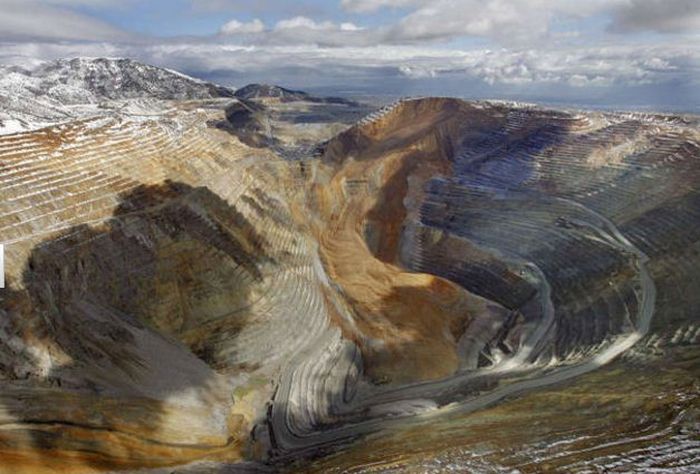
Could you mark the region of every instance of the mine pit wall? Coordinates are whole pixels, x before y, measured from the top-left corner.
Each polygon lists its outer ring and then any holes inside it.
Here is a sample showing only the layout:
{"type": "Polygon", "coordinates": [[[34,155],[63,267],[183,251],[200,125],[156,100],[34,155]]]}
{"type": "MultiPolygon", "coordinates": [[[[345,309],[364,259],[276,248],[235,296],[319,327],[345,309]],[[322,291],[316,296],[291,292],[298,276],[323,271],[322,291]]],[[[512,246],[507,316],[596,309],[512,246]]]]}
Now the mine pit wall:
{"type": "MultiPolygon", "coordinates": [[[[540,155],[539,171],[530,179],[535,185],[547,186],[536,190],[578,200],[601,212],[609,213],[621,224],[657,206],[662,198],[676,203],[665,215],[677,217],[694,212],[697,206],[676,197],[687,193],[697,176],[697,171],[688,169],[680,179],[663,180],[659,186],[652,185],[650,172],[666,164],[680,162],[673,172],[677,173],[691,162],[687,158],[698,153],[691,134],[651,127],[642,119],[628,120],[614,116],[599,120],[602,124],[586,127],[582,118],[561,114],[554,118],[550,112],[516,110],[507,112],[508,124],[502,137],[511,141],[506,150],[517,156],[519,147],[528,147],[535,156],[540,155]],[[571,159],[572,179],[568,182],[557,175],[556,188],[540,178],[559,154],[571,159]],[[583,152],[587,174],[597,187],[581,192],[576,177],[585,175],[579,169],[581,148],[590,136],[600,136],[601,143],[583,152]],[[621,175],[636,188],[646,179],[649,185],[638,188],[643,196],[654,193],[655,197],[630,206],[634,200],[620,198],[625,189],[615,179],[621,175]],[[541,154],[536,145],[546,139],[561,140],[561,147],[555,142],[541,154]],[[546,124],[561,122],[561,126],[555,127],[538,125],[538,120],[546,124]],[[567,134],[563,139],[557,139],[558,130],[567,134]],[[632,174],[635,167],[646,172],[632,174]],[[611,146],[604,137],[614,137],[611,146]],[[522,145],[518,144],[518,135],[523,138],[522,145]],[[671,154],[662,159],[664,153],[671,154]]],[[[543,248],[528,257],[539,261],[555,287],[554,297],[560,316],[558,334],[553,354],[560,359],[593,351],[608,338],[634,330],[640,294],[634,261],[603,247],[586,250],[590,245],[566,238],[555,251],[543,248]],[[580,262],[581,275],[563,274],[566,258],[580,262]],[[614,316],[607,320],[606,313],[614,316]]],[[[501,271],[492,256],[487,273],[477,262],[486,260],[483,255],[511,251],[507,239],[493,249],[493,235],[465,232],[466,224],[454,226],[445,218],[435,218],[443,211],[452,220],[459,217],[446,210],[452,201],[436,193],[427,199],[436,202],[424,211],[427,219],[417,219],[418,223],[408,225],[404,236],[413,243],[402,246],[402,259],[407,267],[440,275],[460,283],[470,290],[514,308],[526,301],[528,291],[508,291],[509,285],[519,289],[519,276],[511,270],[501,271]],[[442,260],[442,254],[450,248],[438,243],[447,238],[455,245],[454,238],[486,243],[475,255],[473,249],[465,249],[465,262],[455,252],[442,260]],[[518,293],[524,297],[511,300],[518,293]]],[[[478,213],[480,194],[456,185],[448,194],[463,194],[463,204],[457,203],[455,208],[474,208],[478,213]]],[[[478,153],[500,160],[497,149],[504,147],[499,141],[476,140],[478,153]]],[[[479,169],[467,168],[472,174],[467,180],[479,186],[502,186],[496,175],[480,182],[479,169]]],[[[696,330],[691,326],[682,326],[666,339],[689,340],[696,330]]],[[[495,225],[474,215],[470,220],[472,227],[495,225]]],[[[626,234],[643,249],[646,241],[636,237],[636,230],[626,234]]],[[[574,236],[582,230],[560,228],[559,233],[574,236]]],[[[561,216],[576,214],[575,209],[557,209],[561,216]]],[[[511,231],[515,235],[529,229],[515,225],[511,231]]],[[[501,172],[516,171],[517,167],[501,166],[501,172]]],[[[530,184],[515,182],[515,186],[527,189],[530,184]]],[[[542,222],[543,227],[560,225],[556,222],[542,222]]],[[[458,179],[461,165],[455,164],[455,172],[458,179]]],[[[503,216],[504,221],[514,218],[503,216]]]]}
{"type": "Polygon", "coordinates": [[[439,228],[428,226],[416,221],[407,224],[406,229],[402,236],[401,262],[408,269],[435,274],[454,281],[478,295],[498,303],[511,310],[516,310],[533,298],[537,290],[533,285],[521,277],[508,262],[487,249],[481,248],[469,240],[439,228]]]}
{"type": "MultiPolygon", "coordinates": [[[[420,158],[400,151],[402,147],[411,148],[414,143],[423,144],[422,140],[411,140],[411,133],[404,135],[383,137],[390,145],[373,149],[365,137],[354,137],[355,142],[366,144],[365,155],[358,152],[349,152],[347,147],[341,148],[352,156],[339,165],[332,158],[319,166],[320,187],[316,187],[313,207],[322,217],[316,220],[319,227],[314,230],[321,243],[321,256],[330,278],[338,285],[349,307],[354,308],[359,328],[341,326],[347,339],[354,340],[363,352],[366,373],[373,383],[399,385],[410,380],[396,378],[395,374],[383,368],[400,366],[415,371],[420,371],[404,353],[399,363],[390,350],[382,353],[377,350],[376,327],[368,326],[362,313],[366,310],[374,319],[386,322],[385,333],[390,331],[392,321],[388,303],[378,308],[363,307],[363,301],[357,298],[358,292],[348,274],[353,271],[376,277],[384,272],[393,283],[401,280],[402,274],[391,271],[397,267],[386,262],[384,266],[377,266],[377,254],[384,252],[384,259],[391,255],[381,243],[384,236],[396,232],[396,227],[391,225],[376,231],[380,225],[373,223],[369,227],[365,219],[369,212],[383,210],[380,206],[388,200],[391,204],[390,208],[406,211],[407,205],[396,206],[395,193],[386,193],[389,198],[378,198],[391,184],[392,177],[397,176],[400,184],[415,179],[421,185],[416,188],[422,191],[427,181],[433,174],[427,172],[427,178],[409,176],[401,166],[412,159],[424,163],[420,158]],[[344,255],[338,254],[338,241],[346,248],[351,245],[354,252],[344,255]],[[348,211],[343,204],[349,200],[354,208],[359,208],[362,212],[356,213],[348,211]],[[353,259],[354,266],[345,268],[343,260],[353,259]],[[368,161],[379,161],[380,163],[363,163],[363,158],[369,157],[368,161]],[[387,171],[396,169],[400,171],[391,176],[387,171]],[[324,226],[330,221],[329,229],[324,226]]],[[[443,238],[467,254],[464,260],[483,260],[481,271],[489,265],[494,265],[496,271],[493,280],[501,290],[492,292],[496,298],[517,295],[509,302],[503,301],[515,311],[504,311],[502,306],[482,301],[482,307],[472,309],[475,316],[468,325],[462,325],[454,333],[460,337],[454,347],[461,369],[474,370],[485,364],[492,364],[494,360],[482,361],[481,348],[487,346],[507,354],[514,352],[522,342],[519,326],[524,318],[534,320],[543,311],[535,297],[540,290],[532,278],[524,278],[521,273],[524,262],[512,257],[505,258],[507,244],[493,248],[480,246],[477,242],[483,241],[477,236],[459,235],[449,221],[449,213],[425,212],[425,205],[412,207],[418,210],[414,225],[421,227],[418,233],[408,224],[408,231],[403,236],[413,233],[430,239],[430,245],[437,246],[443,238]],[[508,295],[509,284],[517,290],[508,295]],[[438,219],[447,217],[447,223],[440,223],[438,219]],[[432,216],[436,221],[427,220],[426,215],[432,216]]],[[[563,342],[557,341],[561,357],[572,356],[572,350],[588,345],[592,348],[587,352],[594,353],[597,341],[566,341],[568,332],[563,332],[563,342]]],[[[416,262],[415,245],[406,245],[395,245],[393,253],[398,253],[398,248],[405,249],[401,252],[403,261],[416,262]]],[[[603,325],[596,322],[594,329],[579,332],[606,337],[608,329],[603,325]]],[[[419,306],[415,304],[409,309],[395,307],[406,320],[419,306]]],[[[402,204],[412,201],[404,196],[409,193],[407,184],[400,191],[402,204]]],[[[437,193],[415,200],[419,203],[440,197],[437,193]]],[[[456,273],[446,274],[453,281],[458,280],[463,269],[457,269],[456,273]]],[[[436,373],[433,365],[421,373],[430,377],[436,373]]],[[[412,341],[413,349],[421,350],[422,341],[412,341]]],[[[592,354],[584,353],[575,354],[574,361],[592,354]]],[[[436,258],[442,251],[428,249],[436,258]]],[[[434,268],[430,272],[427,265],[419,269],[431,273],[436,273],[434,268]]],[[[286,440],[291,444],[301,441],[292,437],[286,440]]],[[[545,219],[541,222],[545,227],[554,225],[545,219]]],[[[324,439],[320,432],[317,438],[312,437],[307,441],[324,439]]],[[[406,221],[406,214],[402,214],[396,221],[406,221]]],[[[365,299],[372,299],[375,295],[364,293],[365,299]]],[[[429,292],[439,294],[438,288],[432,287],[429,292]]],[[[338,150],[332,142],[327,150],[338,150]]],[[[501,242],[506,242],[505,234],[498,236],[501,242]]],[[[480,279],[477,272],[470,284],[480,279]]],[[[616,270],[624,279],[626,272],[616,270]]],[[[632,326],[626,326],[622,331],[630,331],[632,326]]],[[[601,288],[593,288],[593,292],[600,293],[601,288]]],[[[381,279],[375,285],[380,288],[382,284],[381,279]]],[[[430,133],[424,142],[430,142],[430,133]]],[[[613,327],[613,333],[622,329],[613,327]]],[[[330,432],[327,439],[334,439],[330,432]]],[[[523,256],[530,256],[529,252],[524,252],[523,256]]],[[[479,299],[470,294],[473,301],[479,299]]],[[[426,151],[417,145],[419,151],[426,151]]],[[[557,266],[562,262],[557,258],[557,266]]],[[[478,200],[478,194],[472,197],[478,200]]],[[[594,280],[594,285],[601,283],[594,280]]],[[[592,318],[584,317],[584,321],[592,318]]]]}
{"type": "MultiPolygon", "coordinates": [[[[1,419],[17,429],[0,431],[0,459],[13,461],[16,471],[130,469],[178,464],[197,459],[293,459],[297,453],[316,455],[336,443],[380,425],[387,413],[415,414],[410,390],[400,399],[403,383],[428,382],[424,393],[441,403],[453,403],[465,387],[449,386],[457,370],[467,374],[519,351],[526,324],[536,324],[543,313],[543,286],[526,264],[534,262],[549,282],[557,319],[541,361],[575,363],[592,359],[615,337],[635,330],[642,295],[635,252],[620,252],[592,213],[557,198],[571,194],[594,209],[611,196],[625,196],[625,186],[604,185],[618,173],[643,190],[647,179],[635,166],[619,165],[588,175],[587,146],[614,134],[637,133],[638,125],[588,124],[580,117],[441,99],[403,102],[372,122],[354,127],[330,142],[322,159],[291,163],[244,145],[224,132],[196,127],[180,129],[182,117],[141,130],[113,124],[97,132],[73,131],[55,143],[42,135],[21,143],[6,143],[2,175],[13,203],[0,218],[3,231],[13,238],[48,230],[10,247],[10,257],[26,256],[11,272],[13,292],[2,292],[0,338],[1,419]],[[87,194],[76,194],[70,183],[83,170],[116,169],[119,175],[85,174],[87,194]],[[54,192],[52,201],[36,204],[25,180],[54,192]],[[517,190],[491,189],[512,171],[517,178],[517,190]],[[580,176],[591,176],[601,183],[599,193],[589,195],[580,176]],[[400,401],[374,407],[372,396],[381,397],[386,390],[400,401]],[[551,152],[541,146],[545,140],[564,140],[551,152]],[[107,284],[114,274],[129,281],[120,287],[107,284]],[[439,396],[430,391],[430,383],[450,388],[439,396]],[[532,189],[557,199],[533,200],[532,189]],[[31,153],[54,153],[57,157],[35,160],[31,153]],[[565,164],[575,170],[569,177],[556,172],[565,164]],[[116,137],[118,150],[104,154],[114,144],[104,137],[116,137]],[[95,132],[96,140],[71,140],[95,132]],[[56,149],[64,141],[79,148],[56,149]],[[70,226],[55,228],[61,218],[70,226]]],[[[698,201],[697,145],[686,137],[678,147],[670,134],[665,145],[676,154],[663,167],[655,155],[640,153],[636,158],[676,181],[672,200],[662,201],[671,184],[651,196],[637,214],[617,206],[615,218],[623,233],[649,256],[653,280],[662,280],[652,331],[640,356],[698,342],[698,329],[694,321],[698,256],[698,201]]]]}
{"type": "Polygon", "coordinates": [[[375,257],[387,263],[400,264],[400,241],[403,228],[412,221],[418,209],[417,204],[421,201],[424,184],[435,176],[451,175],[452,171],[451,160],[461,139],[460,135],[464,127],[465,103],[452,99],[430,99],[403,102],[367,125],[353,127],[330,141],[325,150],[322,161],[326,165],[368,160],[377,161],[372,167],[357,168],[353,171],[344,169],[338,170],[332,169],[331,173],[343,173],[343,198],[350,200],[355,195],[370,195],[377,201],[363,218],[364,233],[368,247],[375,257]]]}
{"type": "Polygon", "coordinates": [[[453,283],[431,275],[403,272],[399,261],[402,235],[410,213],[417,213],[417,206],[407,209],[406,203],[420,203],[423,184],[431,177],[450,173],[449,158],[462,126],[459,112],[460,101],[437,99],[404,103],[370,124],[351,128],[334,139],[327,145],[318,174],[323,185],[317,186],[314,198],[321,228],[317,230],[321,244],[321,253],[330,277],[340,285],[351,307],[359,314],[357,328],[346,330],[346,337],[357,342],[363,352],[366,373],[372,378],[386,383],[413,372],[419,378],[438,378],[452,373],[458,366],[457,343],[469,318],[477,312],[488,313],[485,300],[469,294],[453,283]],[[415,331],[421,338],[409,345],[399,342],[415,331]],[[363,266],[366,277],[376,283],[353,281],[363,266]],[[368,297],[366,288],[376,285],[368,297]],[[407,295],[408,288],[417,288],[407,295]]]}
{"type": "MultiPolygon", "coordinates": [[[[323,162],[341,164],[343,198],[351,200],[366,195],[377,195],[376,202],[363,215],[360,232],[369,252],[379,260],[411,270],[442,276],[515,312],[534,298],[538,290],[521,275],[520,265],[513,260],[513,247],[507,240],[484,233],[465,231],[465,226],[496,225],[477,217],[494,197],[485,197],[470,190],[471,185],[528,187],[535,182],[537,194],[567,197],[593,204],[593,210],[611,212],[619,223],[656,205],[650,200],[628,212],[615,211],[615,206],[626,205],[613,199],[613,208],[602,207],[604,194],[595,189],[582,196],[580,176],[585,171],[601,187],[631,171],[623,160],[640,160],[644,167],[658,168],[658,161],[651,161],[656,149],[673,154],[675,160],[683,160],[683,155],[694,154],[692,141],[681,144],[678,133],[662,132],[647,125],[647,118],[573,114],[491,104],[473,105],[447,99],[405,101],[330,141],[323,162]],[[459,182],[463,173],[472,173],[464,187],[457,185],[450,192],[463,198],[441,198],[440,191],[424,191],[442,179],[459,182]],[[560,153],[568,159],[573,170],[571,183],[558,174],[548,177],[550,162],[560,153]],[[481,180],[480,160],[495,172],[505,173],[481,180]],[[446,164],[440,169],[426,170],[426,155],[446,164]],[[362,159],[379,160],[382,164],[372,168],[356,166],[362,159]],[[454,213],[458,209],[467,210],[461,224],[454,213]],[[509,184],[498,180],[509,180],[511,172],[516,180],[509,184]],[[461,155],[465,149],[470,155],[468,162],[461,155]],[[476,214],[468,218],[470,206],[476,214]],[[580,170],[582,156],[586,169],[580,170]],[[531,160],[539,156],[543,163],[531,160]]],[[[541,267],[552,282],[554,303],[559,310],[557,335],[549,354],[558,358],[578,358],[609,342],[609,338],[634,330],[640,295],[634,262],[611,247],[593,245],[589,228],[568,229],[553,220],[557,216],[577,216],[578,211],[566,205],[553,207],[543,204],[541,211],[533,210],[532,218],[547,232],[539,235],[516,221],[509,229],[506,222],[498,233],[531,236],[524,239],[556,242],[554,253],[546,245],[516,250],[516,259],[535,260],[541,267]],[[581,263],[578,274],[563,274],[567,258],[581,263]],[[549,213],[554,217],[541,219],[549,213]]],[[[678,187],[664,191],[664,195],[671,198],[686,191],[678,187]]],[[[517,214],[505,210],[500,220],[519,219],[517,214]]]]}
{"type": "Polygon", "coordinates": [[[4,424],[13,423],[18,429],[0,432],[2,468],[35,473],[53,469],[79,472],[172,465],[203,458],[229,460],[248,456],[247,438],[253,425],[265,416],[263,401],[272,395],[271,377],[326,324],[323,296],[317,287],[306,237],[300,234],[287,206],[284,187],[295,190],[311,168],[287,171],[275,165],[255,171],[252,166],[269,159],[267,152],[249,149],[228,134],[205,126],[212,118],[197,112],[138,124],[109,121],[98,127],[73,124],[56,143],[44,141],[46,131],[14,137],[3,138],[3,178],[10,181],[2,206],[10,206],[0,220],[6,241],[25,236],[10,245],[9,290],[1,290],[0,360],[4,424]],[[51,191],[52,202],[36,203],[43,188],[51,191]],[[36,196],[23,185],[24,181],[35,182],[36,196]],[[78,177],[85,183],[72,185],[78,177]]]}

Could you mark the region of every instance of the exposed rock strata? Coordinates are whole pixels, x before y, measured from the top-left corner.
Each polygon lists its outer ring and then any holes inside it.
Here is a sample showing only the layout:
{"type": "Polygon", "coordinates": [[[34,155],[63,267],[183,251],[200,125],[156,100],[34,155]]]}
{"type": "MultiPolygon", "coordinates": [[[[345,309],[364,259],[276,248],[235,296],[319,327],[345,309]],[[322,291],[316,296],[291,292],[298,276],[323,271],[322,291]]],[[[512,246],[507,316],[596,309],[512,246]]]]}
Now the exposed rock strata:
{"type": "MultiPolygon", "coordinates": [[[[522,106],[440,99],[406,100],[364,119],[325,143],[317,159],[285,160],[277,154],[289,149],[251,148],[234,135],[211,125],[225,120],[222,112],[186,103],[147,119],[125,115],[84,121],[0,138],[0,240],[6,243],[8,289],[0,290],[0,472],[128,470],[190,464],[183,472],[253,460],[253,469],[276,468],[295,460],[317,457],[366,436],[411,440],[427,425],[450,434],[450,419],[474,424],[498,447],[501,440],[469,414],[515,395],[565,381],[607,387],[616,372],[590,372],[614,360],[639,367],[657,351],[667,351],[681,375],[664,379],[664,387],[686,380],[697,367],[696,349],[700,332],[694,320],[700,188],[698,121],[693,117],[557,112],[522,106]]],[[[672,419],[696,402],[678,399],[677,405],[653,405],[672,419]]],[[[524,407],[510,401],[501,406],[507,415],[529,422],[524,407]]],[[[352,450],[347,455],[366,463],[372,461],[352,450]]],[[[596,428],[583,424],[581,436],[596,428]]]]}

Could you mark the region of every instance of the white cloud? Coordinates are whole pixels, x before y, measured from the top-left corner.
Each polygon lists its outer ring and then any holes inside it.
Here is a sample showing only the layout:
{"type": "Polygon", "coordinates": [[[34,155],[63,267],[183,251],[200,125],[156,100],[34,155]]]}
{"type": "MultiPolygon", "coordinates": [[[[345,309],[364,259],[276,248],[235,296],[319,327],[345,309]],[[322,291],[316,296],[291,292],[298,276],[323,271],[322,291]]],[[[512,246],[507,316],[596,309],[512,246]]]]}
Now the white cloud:
{"type": "Polygon", "coordinates": [[[338,23],[330,21],[318,21],[305,16],[295,16],[290,18],[282,19],[267,30],[261,22],[242,23],[235,20],[224,25],[219,31],[224,34],[259,33],[243,40],[250,45],[255,44],[260,46],[281,45],[309,45],[343,47],[356,46],[363,46],[378,43],[379,30],[367,30],[351,22],[338,23]]]}
{"type": "Polygon", "coordinates": [[[49,39],[72,40],[125,40],[134,39],[136,35],[131,35],[102,21],[63,7],[70,6],[93,4],[107,5],[108,0],[93,2],[86,0],[55,0],[51,1],[17,0],[0,0],[0,39],[49,39]]]}
{"type": "Polygon", "coordinates": [[[328,21],[324,22],[317,22],[307,17],[301,16],[297,16],[292,18],[279,21],[275,26],[275,30],[294,29],[326,30],[335,29],[335,25],[331,22],[328,21]]]}
{"type": "Polygon", "coordinates": [[[596,15],[601,15],[600,23],[604,23],[606,15],[610,24],[609,31],[620,33],[648,30],[666,33],[700,32],[700,1],[696,0],[472,0],[343,0],[342,5],[346,11],[358,13],[370,13],[384,7],[408,8],[409,12],[394,24],[387,26],[381,37],[382,41],[396,43],[430,41],[446,41],[459,37],[468,36],[485,37],[507,45],[530,43],[547,38],[566,39],[566,32],[553,31],[552,25],[559,20],[579,20],[596,15]]]}
{"type": "Polygon", "coordinates": [[[220,34],[226,35],[247,34],[262,33],[265,29],[265,24],[259,19],[255,19],[249,22],[242,22],[234,19],[224,24],[220,29],[220,34]]]}
{"type": "Polygon", "coordinates": [[[424,2],[415,10],[403,18],[391,28],[387,36],[390,41],[446,40],[461,36],[477,36],[493,38],[510,44],[542,38],[549,32],[552,21],[558,15],[569,15],[577,13],[581,9],[590,9],[590,2],[579,2],[575,4],[568,0],[434,0],[424,2]]]}
{"type": "Polygon", "coordinates": [[[310,18],[302,16],[297,16],[292,18],[279,21],[275,26],[275,31],[283,30],[296,29],[322,31],[358,31],[363,29],[353,23],[349,22],[344,22],[339,24],[329,21],[318,22],[310,18]]]}
{"type": "Polygon", "coordinates": [[[224,36],[243,35],[249,36],[241,39],[249,44],[270,45],[313,44],[331,46],[349,46],[364,42],[359,34],[364,29],[350,22],[336,23],[329,21],[318,22],[310,18],[302,16],[296,16],[291,18],[280,20],[271,28],[267,29],[262,21],[258,19],[245,23],[234,19],[225,24],[220,28],[219,33],[224,36]]]}
{"type": "Polygon", "coordinates": [[[358,31],[364,28],[362,28],[350,22],[344,22],[340,24],[340,30],[345,31],[358,31]]]}
{"type": "Polygon", "coordinates": [[[700,1],[696,0],[629,0],[618,5],[613,12],[613,22],[610,29],[617,32],[654,31],[665,33],[676,33],[686,31],[700,32],[700,1]]]}
{"type": "Polygon", "coordinates": [[[399,66],[399,72],[403,75],[410,78],[435,78],[438,74],[436,70],[429,67],[413,66],[404,64],[404,65],[399,66]]]}
{"type": "MultiPolygon", "coordinates": [[[[282,68],[303,68],[321,73],[363,69],[412,78],[439,78],[443,76],[461,76],[491,84],[566,84],[578,87],[599,86],[653,84],[671,80],[700,82],[700,51],[690,43],[667,43],[655,46],[629,45],[610,47],[566,48],[544,51],[540,49],[481,49],[464,51],[410,46],[381,46],[336,48],[304,45],[290,46],[273,45],[255,46],[189,42],[133,46],[111,45],[107,43],[46,45],[25,43],[0,45],[0,63],[24,56],[46,59],[78,55],[134,57],[144,61],[200,75],[225,71],[250,74],[255,73],[265,78],[266,71],[282,68]]],[[[341,82],[346,79],[340,75],[337,79],[341,82]]]]}

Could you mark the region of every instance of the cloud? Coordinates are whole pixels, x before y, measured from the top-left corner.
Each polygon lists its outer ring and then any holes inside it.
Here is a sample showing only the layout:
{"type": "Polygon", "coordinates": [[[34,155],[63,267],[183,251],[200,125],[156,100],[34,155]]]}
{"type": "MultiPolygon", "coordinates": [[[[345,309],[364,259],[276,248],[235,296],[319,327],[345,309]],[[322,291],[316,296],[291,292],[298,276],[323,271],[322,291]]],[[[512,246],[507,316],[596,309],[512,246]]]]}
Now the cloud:
{"type": "MultiPolygon", "coordinates": [[[[695,20],[695,9],[687,10],[679,0],[668,0],[668,12],[653,0],[591,0],[584,2],[569,0],[347,0],[341,3],[347,11],[368,12],[383,8],[403,8],[400,19],[388,24],[364,27],[361,16],[356,24],[339,15],[330,21],[311,15],[276,13],[277,23],[260,19],[232,19],[210,36],[139,39],[71,8],[79,5],[117,8],[111,0],[25,0],[0,0],[0,62],[35,64],[35,59],[80,56],[124,56],[175,69],[211,80],[240,85],[251,80],[282,83],[302,88],[311,85],[365,84],[368,89],[395,91],[412,84],[453,84],[459,90],[542,90],[551,95],[566,89],[578,91],[583,96],[609,88],[665,87],[658,97],[670,91],[689,91],[696,101],[700,84],[700,57],[697,36],[680,34],[663,38],[657,35],[634,36],[637,45],[603,31],[608,20],[616,33],[649,30],[664,32],[688,31],[695,20]],[[478,45],[462,48],[445,42],[466,36],[487,38],[478,45]],[[574,35],[572,27],[595,16],[597,24],[591,33],[590,22],[574,35]]],[[[219,8],[240,3],[223,0],[219,8]]],[[[267,5],[275,2],[260,0],[267,5]]]]}
{"type": "Polygon", "coordinates": [[[553,31],[553,25],[562,21],[575,22],[598,15],[600,24],[605,22],[604,18],[609,18],[610,24],[608,31],[618,33],[649,31],[668,33],[696,32],[700,30],[700,2],[696,0],[589,0],[585,1],[563,0],[344,0],[340,3],[346,11],[357,13],[371,13],[382,8],[409,8],[408,13],[395,23],[388,26],[381,31],[380,40],[386,43],[409,43],[437,41],[448,41],[461,37],[483,37],[508,45],[539,42],[555,38],[561,40],[568,37],[560,31],[553,31]]]}
{"type": "Polygon", "coordinates": [[[384,7],[397,8],[416,6],[424,4],[429,4],[430,0],[342,0],[341,5],[347,11],[357,13],[363,13],[372,12],[384,7]]]}
{"type": "Polygon", "coordinates": [[[208,77],[214,74],[223,76],[254,75],[264,78],[273,70],[300,68],[319,75],[334,75],[336,83],[344,83],[353,71],[377,71],[384,75],[414,79],[460,77],[490,85],[505,84],[512,85],[545,84],[591,87],[654,84],[669,82],[700,84],[700,51],[691,43],[671,42],[659,45],[625,45],[610,47],[571,47],[544,51],[540,49],[495,49],[455,50],[414,46],[386,45],[341,48],[306,45],[235,45],[224,43],[182,41],[163,44],[129,46],[104,43],[85,44],[0,44],[0,62],[8,62],[8,58],[37,57],[44,59],[79,55],[134,57],[146,62],[173,68],[187,73],[208,77]]]}
{"type": "Polygon", "coordinates": [[[318,22],[304,16],[299,16],[279,21],[274,27],[266,39],[265,45],[312,45],[324,47],[336,47],[340,49],[347,47],[372,45],[376,40],[377,35],[375,30],[365,31],[360,27],[350,22],[336,23],[329,21],[318,22]]]}
{"type": "Polygon", "coordinates": [[[516,43],[529,42],[546,36],[549,32],[552,21],[560,16],[580,15],[595,10],[594,5],[601,6],[604,2],[600,0],[590,0],[586,2],[572,2],[567,0],[342,0],[344,10],[356,13],[370,13],[384,7],[399,8],[409,8],[409,12],[397,22],[379,29],[378,33],[382,42],[389,43],[412,43],[436,41],[445,41],[464,36],[492,38],[502,43],[516,43]]]}
{"type": "MultiPolygon", "coordinates": [[[[412,10],[395,23],[367,28],[348,22],[319,21],[307,16],[298,15],[280,20],[268,31],[254,39],[255,44],[314,44],[322,46],[366,46],[378,44],[418,44],[428,42],[442,42],[465,36],[477,36],[495,39],[504,44],[531,42],[546,36],[549,32],[551,22],[557,13],[564,14],[561,8],[549,8],[549,4],[557,4],[554,0],[419,0],[349,0],[342,3],[345,8],[354,11],[368,12],[384,6],[412,6],[412,10]],[[363,34],[355,34],[361,30],[363,34]]],[[[242,25],[235,21],[232,32],[239,33],[242,25]]],[[[590,0],[587,4],[599,2],[603,0],[590,0]]]]}
{"type": "Polygon", "coordinates": [[[344,22],[340,24],[340,30],[343,31],[358,31],[364,29],[350,22],[344,22]]]}
{"type": "Polygon", "coordinates": [[[317,23],[317,22],[307,17],[301,16],[296,16],[296,17],[279,21],[275,26],[275,30],[296,29],[323,30],[331,30],[335,29],[335,25],[329,21],[317,23]]]}
{"type": "Polygon", "coordinates": [[[223,35],[249,34],[260,33],[265,30],[265,26],[261,20],[255,19],[249,22],[243,22],[233,19],[225,24],[220,28],[219,33],[223,35]]]}
{"type": "MultiPolygon", "coordinates": [[[[267,28],[262,19],[242,20],[235,18],[221,26],[218,33],[225,36],[242,37],[245,44],[271,45],[310,44],[321,46],[350,47],[375,45],[444,43],[467,37],[481,37],[494,44],[522,47],[552,43],[585,42],[601,38],[584,37],[575,30],[576,22],[600,14],[598,35],[602,34],[606,15],[610,22],[609,32],[621,33],[648,30],[664,32],[686,32],[700,27],[700,4],[695,0],[590,0],[584,2],[571,0],[341,0],[340,5],[346,11],[370,14],[381,8],[401,8],[403,13],[400,19],[377,26],[364,27],[337,15],[333,20],[318,20],[316,15],[289,12],[315,9],[317,4],[308,2],[282,2],[278,0],[259,0],[253,3],[236,0],[189,0],[193,8],[206,11],[259,10],[281,19],[267,28]],[[561,24],[566,24],[569,30],[561,31],[561,24]]],[[[0,0],[0,39],[88,40],[134,41],[137,37],[80,11],[84,7],[98,16],[100,9],[122,8],[134,0],[0,0]]],[[[370,22],[376,25],[376,18],[370,22]]]]}
{"type": "Polygon", "coordinates": [[[613,47],[568,48],[545,51],[539,49],[511,50],[504,49],[467,52],[461,62],[454,62],[446,67],[438,67],[434,73],[439,74],[460,72],[472,76],[478,77],[488,84],[567,84],[575,87],[602,86],[634,86],[664,83],[670,81],[693,82],[698,83],[700,68],[700,53],[689,47],[669,45],[655,47],[630,45],[613,47]]]}
{"type": "Polygon", "coordinates": [[[106,5],[109,1],[67,0],[39,1],[27,0],[0,0],[0,39],[27,40],[43,39],[66,40],[87,40],[98,41],[102,40],[123,41],[134,39],[135,36],[97,19],[64,7],[69,6],[95,4],[106,5]]]}
{"type": "Polygon", "coordinates": [[[562,0],[421,0],[411,1],[395,0],[346,0],[347,8],[366,10],[381,5],[414,5],[414,9],[387,30],[386,41],[400,42],[433,41],[445,41],[465,36],[490,38],[502,44],[515,44],[530,43],[552,37],[552,25],[559,20],[575,20],[601,13],[626,0],[590,0],[584,1],[562,0]]]}
{"type": "Polygon", "coordinates": [[[530,37],[542,35],[547,31],[553,12],[535,8],[526,1],[474,0],[439,0],[429,3],[406,16],[391,28],[388,38],[393,41],[413,41],[447,39],[459,36],[490,36],[512,38],[525,36],[530,37]]]}
{"type": "Polygon", "coordinates": [[[307,17],[301,16],[297,16],[292,18],[279,21],[275,26],[276,31],[295,29],[321,31],[358,31],[363,29],[350,22],[344,22],[339,24],[329,21],[317,22],[307,17]]]}
{"type": "Polygon", "coordinates": [[[654,31],[664,33],[677,33],[687,31],[700,31],[700,2],[696,0],[630,0],[619,5],[613,12],[613,20],[609,29],[614,32],[621,32],[654,31]]]}
{"type": "Polygon", "coordinates": [[[237,36],[242,44],[263,46],[276,45],[309,45],[343,47],[372,44],[370,43],[376,40],[376,32],[372,31],[367,32],[359,26],[350,22],[337,23],[330,21],[316,21],[306,16],[295,16],[279,21],[270,28],[266,28],[262,21],[256,19],[247,23],[236,20],[232,20],[221,27],[219,33],[225,36],[237,36]]]}

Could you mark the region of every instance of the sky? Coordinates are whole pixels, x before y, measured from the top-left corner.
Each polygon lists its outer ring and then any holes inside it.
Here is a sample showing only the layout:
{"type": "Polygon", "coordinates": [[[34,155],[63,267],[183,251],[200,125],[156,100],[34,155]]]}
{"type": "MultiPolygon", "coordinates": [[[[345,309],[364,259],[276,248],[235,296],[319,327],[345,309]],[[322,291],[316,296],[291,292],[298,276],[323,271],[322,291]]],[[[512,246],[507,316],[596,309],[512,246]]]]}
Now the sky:
{"type": "Polygon", "coordinates": [[[0,63],[26,65],[61,57],[129,57],[230,86],[241,86],[251,82],[266,82],[310,91],[346,95],[446,95],[619,108],[642,108],[700,112],[700,0],[246,0],[0,0],[0,63]]]}

